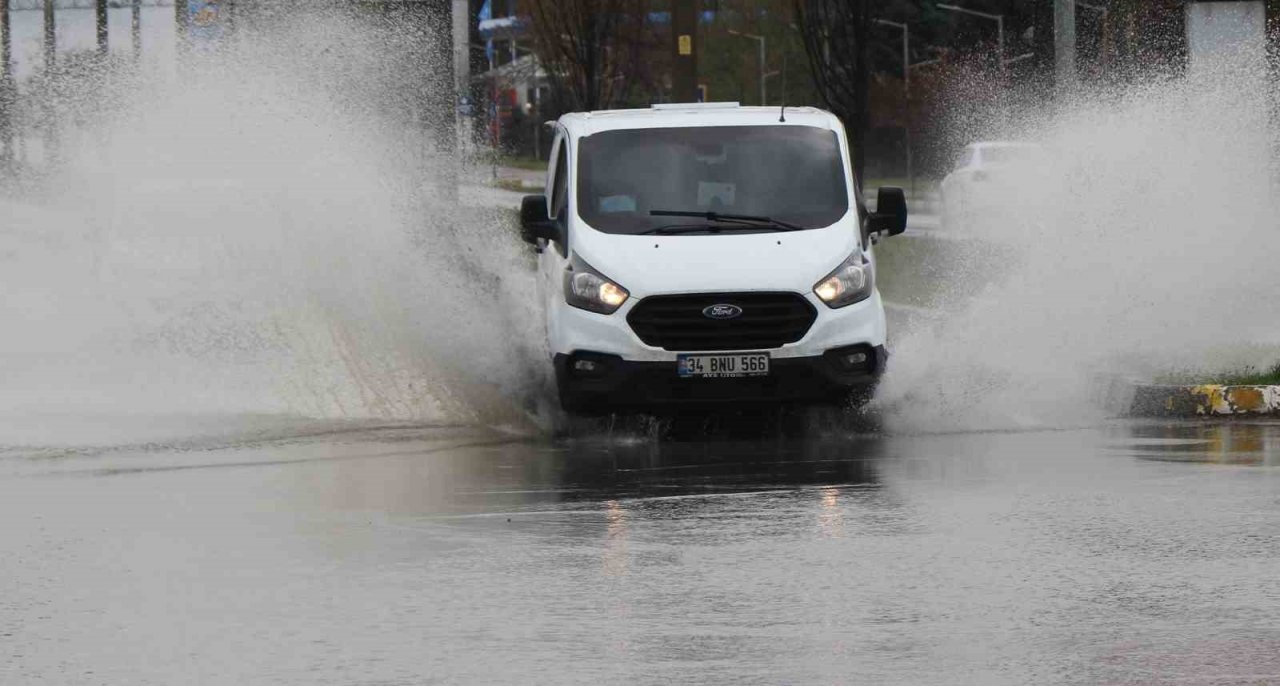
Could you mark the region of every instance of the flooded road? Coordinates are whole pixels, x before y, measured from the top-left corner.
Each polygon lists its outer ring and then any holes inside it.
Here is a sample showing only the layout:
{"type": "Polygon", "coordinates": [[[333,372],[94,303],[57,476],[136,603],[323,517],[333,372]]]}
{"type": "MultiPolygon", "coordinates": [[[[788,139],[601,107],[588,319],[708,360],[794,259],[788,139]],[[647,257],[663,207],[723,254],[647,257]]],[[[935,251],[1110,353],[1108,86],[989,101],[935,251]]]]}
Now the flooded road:
{"type": "Polygon", "coordinates": [[[0,683],[271,683],[275,684],[562,683],[1274,683],[1280,673],[1280,424],[1114,424],[1095,429],[1046,432],[667,442],[614,436],[555,441],[452,427],[334,425],[102,448],[5,448],[0,451],[0,683]]]}

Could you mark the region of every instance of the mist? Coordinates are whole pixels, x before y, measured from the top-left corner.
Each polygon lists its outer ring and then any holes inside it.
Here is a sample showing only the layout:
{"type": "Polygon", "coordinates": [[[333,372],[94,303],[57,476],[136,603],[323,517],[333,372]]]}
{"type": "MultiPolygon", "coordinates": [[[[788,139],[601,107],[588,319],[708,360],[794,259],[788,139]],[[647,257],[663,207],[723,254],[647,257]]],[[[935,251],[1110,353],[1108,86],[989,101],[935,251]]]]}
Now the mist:
{"type": "MultiPolygon", "coordinates": [[[[963,263],[943,285],[944,302],[924,326],[898,335],[877,402],[892,430],[929,431],[1071,427],[1095,424],[1126,410],[1122,389],[1126,381],[1149,381],[1178,370],[1209,372],[1274,365],[1280,349],[1280,271],[1275,267],[1280,248],[1274,130],[1268,117],[1275,89],[1261,64],[1227,63],[1180,78],[1157,78],[1147,83],[1085,89],[1012,112],[1002,133],[1045,146],[1045,159],[1011,168],[1008,182],[994,191],[997,209],[954,238],[986,246],[990,258],[963,263]]],[[[968,141],[990,133],[961,128],[954,137],[968,141]]]]}
{"type": "MultiPolygon", "coordinates": [[[[540,379],[528,372],[542,342],[532,319],[533,281],[526,254],[512,236],[510,213],[460,203],[455,188],[458,155],[431,133],[452,127],[423,127],[421,106],[415,75],[432,67],[394,68],[398,48],[424,38],[409,27],[399,34],[339,14],[277,28],[197,55],[178,78],[158,65],[85,74],[41,104],[60,112],[57,162],[26,199],[2,199],[6,227],[0,234],[0,284],[6,333],[0,340],[0,411],[10,415],[264,413],[326,418],[493,424],[526,424],[540,379]]],[[[35,439],[47,433],[33,421],[22,434],[35,439]]]]}

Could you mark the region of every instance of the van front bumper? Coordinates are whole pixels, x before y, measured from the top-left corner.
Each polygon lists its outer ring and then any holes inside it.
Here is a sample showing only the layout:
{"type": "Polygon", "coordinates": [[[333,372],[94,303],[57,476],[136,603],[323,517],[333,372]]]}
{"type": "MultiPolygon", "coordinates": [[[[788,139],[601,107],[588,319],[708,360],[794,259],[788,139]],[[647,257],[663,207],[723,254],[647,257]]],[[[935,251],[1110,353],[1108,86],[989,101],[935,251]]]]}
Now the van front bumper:
{"type": "Polygon", "coordinates": [[[628,361],[616,355],[586,351],[555,355],[554,364],[561,401],[566,411],[582,413],[603,413],[620,410],[657,410],[674,407],[812,403],[844,403],[852,396],[872,389],[885,369],[887,353],[884,347],[861,344],[830,349],[820,356],[779,358],[771,359],[769,376],[741,378],[685,378],[678,375],[676,361],[652,362],[628,361]],[[865,353],[865,362],[853,365],[847,363],[847,356],[853,353],[865,353]]]}
{"type": "MultiPolygon", "coordinates": [[[[548,344],[553,355],[568,354],[578,351],[592,351],[620,356],[629,362],[668,362],[674,366],[678,353],[715,353],[715,348],[671,349],[647,345],[637,335],[628,321],[631,311],[643,298],[633,297],[614,315],[604,315],[561,304],[549,309],[548,344]]],[[[828,350],[857,343],[865,343],[875,346],[884,344],[886,340],[885,315],[878,290],[867,300],[836,309],[827,308],[813,293],[802,294],[818,312],[816,320],[801,340],[774,348],[760,347],[769,352],[774,360],[821,356],[828,350]]]]}

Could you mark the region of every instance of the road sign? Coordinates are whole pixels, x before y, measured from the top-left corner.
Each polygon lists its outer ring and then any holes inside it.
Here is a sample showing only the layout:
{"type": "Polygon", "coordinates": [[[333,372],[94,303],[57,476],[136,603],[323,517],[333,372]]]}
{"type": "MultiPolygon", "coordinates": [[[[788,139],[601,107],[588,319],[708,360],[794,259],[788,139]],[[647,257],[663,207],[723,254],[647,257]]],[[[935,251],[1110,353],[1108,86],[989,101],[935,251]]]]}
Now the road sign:
{"type": "Polygon", "coordinates": [[[217,42],[222,36],[225,28],[223,10],[224,1],[220,0],[187,0],[189,16],[189,35],[195,42],[217,42]]]}

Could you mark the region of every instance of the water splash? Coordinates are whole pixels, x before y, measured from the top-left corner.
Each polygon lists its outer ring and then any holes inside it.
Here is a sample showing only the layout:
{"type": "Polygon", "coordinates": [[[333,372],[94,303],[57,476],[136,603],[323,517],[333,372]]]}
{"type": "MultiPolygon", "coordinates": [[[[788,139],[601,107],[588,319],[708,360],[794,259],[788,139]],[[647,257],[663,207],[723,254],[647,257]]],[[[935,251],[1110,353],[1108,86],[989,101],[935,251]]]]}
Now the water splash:
{"type": "MultiPolygon", "coordinates": [[[[1,412],[98,412],[126,414],[224,412],[486,423],[520,423],[540,381],[528,370],[541,351],[541,328],[532,321],[533,274],[503,212],[463,206],[452,197],[452,161],[415,118],[414,101],[399,102],[422,85],[395,75],[386,31],[328,16],[200,57],[178,81],[162,73],[94,75],[113,97],[93,121],[62,127],[62,166],[43,183],[43,196],[33,201],[1,201],[7,221],[0,231],[0,279],[6,335],[0,338],[1,412]]],[[[59,103],[62,111],[83,111],[87,102],[59,103]]]]}
{"type": "Polygon", "coordinates": [[[932,323],[898,338],[893,363],[877,399],[890,427],[901,431],[1073,426],[1097,422],[1115,410],[1099,404],[1096,394],[1100,378],[1150,378],[1168,369],[1218,369],[1247,362],[1265,367],[1280,356],[1280,271],[1275,266],[1280,247],[1276,176],[1272,155],[1276,141],[1269,117],[1273,86],[1256,65],[1235,65],[1182,79],[1078,94],[1055,112],[1029,111],[1010,122],[1050,151],[1052,162],[1012,171],[1013,180],[997,194],[1007,211],[990,212],[965,239],[990,246],[989,257],[962,264],[947,287],[949,297],[932,323]]]}

